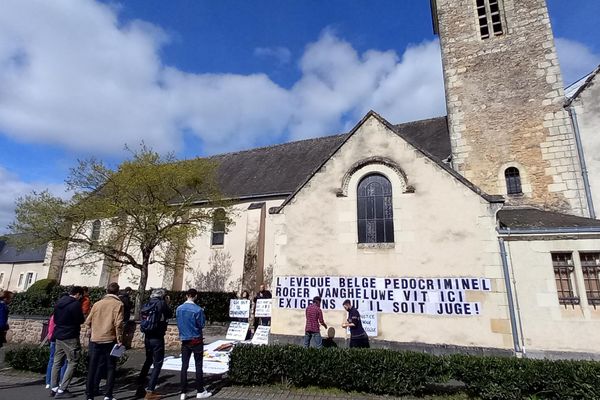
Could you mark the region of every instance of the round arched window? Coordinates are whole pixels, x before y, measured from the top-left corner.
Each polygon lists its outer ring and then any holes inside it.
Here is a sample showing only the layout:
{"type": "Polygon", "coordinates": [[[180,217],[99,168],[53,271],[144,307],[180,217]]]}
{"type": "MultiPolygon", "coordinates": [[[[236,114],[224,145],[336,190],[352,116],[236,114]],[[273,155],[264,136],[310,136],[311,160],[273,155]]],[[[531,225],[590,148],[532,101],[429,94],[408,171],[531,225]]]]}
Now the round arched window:
{"type": "Polygon", "coordinates": [[[394,238],[392,188],[390,181],[384,176],[379,174],[374,174],[364,177],[359,183],[357,197],[358,208],[357,212],[358,220],[358,243],[394,243],[394,238]]]}

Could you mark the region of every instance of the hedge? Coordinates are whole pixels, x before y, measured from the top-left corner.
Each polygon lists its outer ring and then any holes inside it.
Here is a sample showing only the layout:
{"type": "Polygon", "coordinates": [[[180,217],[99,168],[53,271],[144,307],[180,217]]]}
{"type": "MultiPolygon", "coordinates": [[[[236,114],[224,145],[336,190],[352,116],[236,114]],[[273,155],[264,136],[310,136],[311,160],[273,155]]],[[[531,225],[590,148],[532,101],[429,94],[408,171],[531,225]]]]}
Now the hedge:
{"type": "Polygon", "coordinates": [[[237,345],[231,355],[229,375],[233,383],[243,385],[257,385],[284,383],[299,387],[313,386],[393,396],[419,396],[438,393],[441,384],[454,380],[462,382],[462,391],[477,398],[495,400],[532,398],[539,399],[600,399],[600,363],[588,361],[558,361],[460,355],[438,356],[413,352],[403,352],[381,349],[307,349],[297,346],[259,346],[237,345]]]}
{"type": "MultiPolygon", "coordinates": [[[[25,345],[15,348],[6,351],[5,358],[6,364],[15,369],[40,373],[46,373],[46,370],[50,354],[48,345],[40,347],[40,346],[25,345]]],[[[83,349],[82,354],[74,372],[75,376],[85,376],[87,373],[87,367],[88,355],[87,350],[83,349]]],[[[127,354],[119,359],[118,364],[119,366],[123,364],[127,361],[127,354]]]]}
{"type": "MultiPolygon", "coordinates": [[[[10,313],[14,315],[35,316],[48,317],[52,314],[55,302],[64,294],[69,291],[70,287],[54,285],[45,282],[32,290],[15,294],[10,305],[10,313]]],[[[234,293],[226,292],[200,292],[197,301],[205,310],[206,317],[209,322],[226,322],[230,320],[229,315],[229,300],[236,297],[234,293]]],[[[171,305],[174,309],[186,301],[185,291],[167,291],[171,299],[171,305]]],[[[106,293],[105,288],[99,287],[90,287],[89,293],[92,304],[101,299],[106,293]]],[[[145,302],[149,298],[151,291],[149,290],[145,292],[145,302]]],[[[131,294],[132,302],[135,298],[135,291],[131,294]]]]}

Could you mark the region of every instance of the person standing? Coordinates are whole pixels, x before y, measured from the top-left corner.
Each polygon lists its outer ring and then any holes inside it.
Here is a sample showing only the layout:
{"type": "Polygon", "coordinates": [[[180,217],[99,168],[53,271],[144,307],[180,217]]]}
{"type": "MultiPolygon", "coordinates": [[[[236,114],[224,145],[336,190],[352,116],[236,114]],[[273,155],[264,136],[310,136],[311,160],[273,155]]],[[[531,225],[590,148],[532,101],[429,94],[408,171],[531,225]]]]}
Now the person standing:
{"type": "MultiPolygon", "coordinates": [[[[54,315],[52,315],[49,320],[48,327],[48,333],[46,339],[50,345],[50,350],[49,361],[47,366],[46,375],[46,389],[51,388],[51,377],[53,366],[55,350],[56,342],[54,338],[54,332],[55,328],[54,315]]],[[[59,381],[63,379],[65,371],[68,363],[64,362],[60,370],[59,381]]]]}
{"type": "Polygon", "coordinates": [[[119,292],[119,298],[122,302],[124,306],[123,317],[124,322],[127,323],[130,319],[131,315],[131,311],[133,308],[133,304],[130,297],[132,291],[132,287],[126,287],[126,288],[119,292]]]}
{"type": "MultiPolygon", "coordinates": [[[[254,307],[256,311],[256,306],[257,300],[264,299],[272,299],[272,293],[268,290],[266,288],[264,284],[260,284],[259,291],[254,299],[254,307]]],[[[258,320],[255,316],[254,325],[255,331],[260,322],[260,325],[269,326],[271,319],[270,317],[262,317],[258,320]]]]}
{"type": "Polygon", "coordinates": [[[203,375],[203,357],[204,347],[202,330],[205,324],[205,317],[203,309],[195,303],[198,293],[195,289],[189,289],[186,293],[186,301],[176,309],[176,314],[177,322],[181,344],[182,364],[180,376],[181,388],[180,400],[185,400],[187,395],[187,373],[192,353],[194,356],[196,385],[197,393],[196,398],[207,398],[213,395],[204,388],[203,375]]]}
{"type": "Polygon", "coordinates": [[[350,300],[344,300],[343,305],[344,309],[348,312],[348,316],[347,321],[342,324],[342,328],[350,328],[350,339],[349,348],[370,348],[369,340],[368,336],[362,325],[361,317],[359,312],[352,304],[350,300]]]}
{"type": "Polygon", "coordinates": [[[70,383],[77,364],[81,355],[80,332],[81,326],[85,319],[81,307],[80,300],[83,295],[83,290],[80,286],[75,286],[70,289],[69,294],[60,298],[56,304],[54,310],[54,321],[55,325],[53,335],[55,342],[55,350],[50,382],[51,394],[56,398],[69,398],[74,396],[67,390],[70,383]],[[67,368],[59,385],[59,374],[66,356],[67,362],[67,368]]]}
{"type": "Polygon", "coordinates": [[[168,304],[165,290],[161,289],[156,289],[152,291],[149,302],[142,307],[141,312],[140,330],[144,333],[144,342],[146,354],[146,358],[141,370],[138,380],[139,387],[138,394],[145,392],[145,399],[159,399],[160,395],[155,392],[156,385],[162,368],[165,352],[165,336],[168,324],[168,319],[172,318],[173,314],[168,304]],[[152,365],[153,369],[147,386],[144,386],[147,376],[152,365]]]}
{"type": "Polygon", "coordinates": [[[91,332],[90,347],[90,358],[89,362],[86,389],[86,395],[88,399],[93,399],[95,394],[95,389],[100,379],[100,370],[98,366],[101,360],[105,361],[107,372],[105,391],[105,399],[113,400],[114,380],[115,376],[117,357],[111,356],[111,352],[116,345],[122,346],[123,322],[123,304],[118,297],[119,289],[119,285],[115,282],[108,284],[107,290],[107,294],[99,301],[94,304],[88,317],[85,322],[86,325],[91,332]]]}
{"type": "Polygon", "coordinates": [[[8,319],[9,313],[9,309],[8,305],[9,305],[12,298],[12,292],[8,291],[0,291],[0,349],[6,343],[6,339],[7,333],[9,329],[8,319]]]}
{"type": "Polygon", "coordinates": [[[322,338],[320,332],[320,324],[327,330],[327,326],[324,320],[322,311],[320,307],[321,301],[321,297],[317,296],[313,298],[313,302],[307,308],[305,312],[306,317],[304,347],[310,347],[311,340],[314,338],[316,348],[322,348],[322,338]]]}

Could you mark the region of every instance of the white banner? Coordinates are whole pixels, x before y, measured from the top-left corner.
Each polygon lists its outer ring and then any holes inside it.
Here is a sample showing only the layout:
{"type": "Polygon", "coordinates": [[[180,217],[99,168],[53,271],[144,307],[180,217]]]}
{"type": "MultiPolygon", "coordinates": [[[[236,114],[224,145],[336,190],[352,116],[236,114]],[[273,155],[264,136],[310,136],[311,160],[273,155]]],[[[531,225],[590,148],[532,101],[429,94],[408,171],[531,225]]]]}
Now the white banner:
{"type": "Polygon", "coordinates": [[[270,330],[270,326],[258,326],[252,338],[251,343],[254,345],[268,345],[268,342],[270,330]]]}
{"type": "Polygon", "coordinates": [[[322,299],[321,308],[325,310],[343,310],[343,300],[349,299],[361,312],[368,311],[383,313],[470,316],[482,314],[480,302],[470,302],[466,300],[466,291],[491,292],[491,283],[489,279],[472,277],[410,278],[352,277],[343,277],[325,276],[319,277],[297,276],[299,277],[287,276],[285,277],[276,277],[275,294],[277,307],[288,309],[305,309],[312,301],[313,297],[318,296],[322,299]]]}
{"type": "Polygon", "coordinates": [[[255,317],[271,317],[272,299],[258,299],[256,303],[255,313],[255,317]]]}
{"type": "Polygon", "coordinates": [[[244,299],[230,299],[229,317],[234,318],[249,318],[250,306],[250,300],[244,299]]]}
{"type": "Polygon", "coordinates": [[[226,335],[226,339],[230,340],[241,341],[246,340],[246,335],[249,328],[249,323],[239,322],[231,322],[226,335]]]}

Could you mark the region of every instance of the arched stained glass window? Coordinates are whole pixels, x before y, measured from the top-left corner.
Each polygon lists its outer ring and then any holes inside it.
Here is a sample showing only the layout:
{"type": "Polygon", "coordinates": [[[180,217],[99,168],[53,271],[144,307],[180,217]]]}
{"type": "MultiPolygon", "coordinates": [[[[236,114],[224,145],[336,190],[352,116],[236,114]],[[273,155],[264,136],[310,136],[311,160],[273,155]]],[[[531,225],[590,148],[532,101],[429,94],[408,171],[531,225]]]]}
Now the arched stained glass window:
{"type": "Polygon", "coordinates": [[[357,197],[358,208],[357,212],[358,218],[358,243],[394,243],[392,188],[390,181],[382,175],[378,174],[373,174],[365,177],[359,182],[357,197]]]}
{"type": "Polygon", "coordinates": [[[518,169],[514,167],[510,167],[505,170],[505,175],[507,191],[507,194],[512,195],[521,194],[522,192],[520,173],[518,169]]]}

